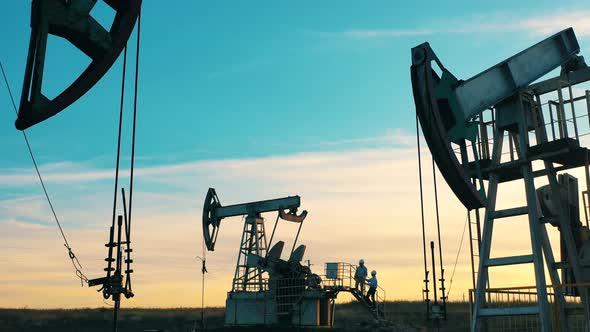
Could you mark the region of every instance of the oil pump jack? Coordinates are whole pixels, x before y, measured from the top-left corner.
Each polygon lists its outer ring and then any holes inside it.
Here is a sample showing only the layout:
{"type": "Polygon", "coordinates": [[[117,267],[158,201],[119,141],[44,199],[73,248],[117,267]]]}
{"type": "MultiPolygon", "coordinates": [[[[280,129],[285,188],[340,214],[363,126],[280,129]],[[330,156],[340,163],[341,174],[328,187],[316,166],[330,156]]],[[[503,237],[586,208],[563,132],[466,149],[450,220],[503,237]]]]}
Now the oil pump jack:
{"type": "Polygon", "coordinates": [[[119,121],[119,138],[118,142],[113,210],[109,241],[106,245],[108,249],[107,266],[104,270],[106,277],[89,280],[82,272],[82,267],[69,244],[62,230],[62,236],[78,277],[90,286],[101,286],[103,297],[114,301],[114,311],[113,330],[117,331],[117,314],[122,296],[129,298],[134,296],[131,286],[131,262],[131,231],[134,159],[139,61],[141,8],[142,0],[101,0],[116,13],[110,26],[103,26],[90,13],[99,0],[32,0],[31,5],[31,33],[20,102],[15,127],[22,131],[42,186],[57,223],[61,230],[61,226],[44,185],[24,130],[44,121],[66,109],[91,89],[106,73],[123,52],[123,88],[125,84],[125,70],[127,62],[127,43],[137,23],[137,44],[135,64],[135,84],[129,201],[125,201],[125,194],[122,187],[123,214],[116,217],[122,122],[124,106],[124,87],[121,93],[121,103],[119,121]],[[62,37],[91,59],[89,64],[76,79],[52,100],[43,94],[43,82],[48,36],[62,37]]]}
{"type": "Polygon", "coordinates": [[[214,251],[222,219],[244,215],[244,224],[232,288],[228,293],[226,301],[225,324],[229,326],[269,325],[332,326],[335,293],[324,290],[320,287],[321,279],[317,274],[312,273],[310,267],[301,264],[306,249],[305,245],[296,246],[302,225],[307,215],[307,211],[297,214],[300,203],[300,196],[295,196],[226,206],[222,206],[215,190],[211,187],[207,193],[204,204],[202,217],[203,235],[206,246],[209,251],[214,251]],[[288,260],[280,259],[284,247],[284,241],[278,241],[269,249],[272,243],[279,219],[300,224],[288,260]],[[268,212],[279,212],[268,242],[262,214],[268,212]]]}
{"type": "Polygon", "coordinates": [[[411,75],[416,112],[424,136],[434,160],[448,185],[468,211],[474,210],[485,209],[483,233],[478,232],[479,262],[474,273],[475,292],[472,315],[472,331],[478,331],[485,326],[484,321],[495,317],[529,315],[536,316],[538,331],[569,330],[565,295],[577,295],[583,306],[585,330],[590,328],[588,253],[587,227],[582,227],[579,221],[577,182],[573,177],[558,172],[584,166],[588,185],[588,149],[580,145],[574,104],[585,99],[588,107],[590,100],[588,90],[584,97],[574,98],[571,86],[590,80],[590,70],[579,53],[579,46],[573,29],[569,27],[469,79],[463,80],[457,78],[445,67],[427,42],[412,48],[411,75]],[[488,269],[530,263],[534,266],[535,294],[537,301],[529,305],[510,307],[496,307],[486,299],[487,285],[491,284],[488,269]],[[502,218],[528,216],[528,229],[523,234],[529,234],[532,247],[531,253],[505,257],[490,257],[494,224],[502,218]],[[523,180],[526,205],[505,209],[496,209],[498,185],[515,180],[523,180]],[[561,260],[556,262],[545,224],[555,225],[559,230],[562,246],[561,260]],[[555,307],[557,314],[553,320],[549,304],[544,262],[551,280],[555,307]],[[562,70],[558,76],[532,84],[558,67],[562,70]],[[545,175],[549,184],[536,190],[534,179],[545,175]],[[559,101],[541,102],[542,98],[550,98],[556,94],[559,101]],[[567,119],[565,107],[568,103],[573,115],[567,119]],[[501,151],[509,147],[510,161],[501,151]],[[564,99],[564,90],[569,91],[569,99],[564,99]],[[533,168],[533,162],[543,166],[537,169],[533,168]],[[546,124],[547,114],[552,121],[546,124]],[[562,269],[561,279],[557,272],[562,269]],[[575,130],[571,134],[572,122],[575,130]],[[558,128],[556,136],[555,122],[558,128]]]}

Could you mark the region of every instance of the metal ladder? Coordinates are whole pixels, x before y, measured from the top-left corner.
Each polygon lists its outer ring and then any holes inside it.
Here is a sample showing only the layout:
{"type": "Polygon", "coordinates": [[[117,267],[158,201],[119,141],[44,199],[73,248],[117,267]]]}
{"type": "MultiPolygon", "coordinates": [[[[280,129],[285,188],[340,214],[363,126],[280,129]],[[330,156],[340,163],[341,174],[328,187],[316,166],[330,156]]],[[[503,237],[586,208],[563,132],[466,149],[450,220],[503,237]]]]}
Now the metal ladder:
{"type": "Polygon", "coordinates": [[[358,302],[362,304],[365,309],[376,319],[383,319],[384,317],[384,312],[383,308],[382,303],[378,303],[375,307],[368,303],[364,296],[358,290],[354,288],[350,288],[350,292],[355,298],[358,302]]]}
{"type": "Polygon", "coordinates": [[[382,287],[378,286],[375,295],[376,302],[376,306],[372,306],[367,300],[363,292],[352,286],[354,280],[353,276],[356,271],[357,265],[349,265],[350,267],[347,274],[344,270],[340,270],[340,276],[343,281],[343,285],[342,290],[351,293],[356,300],[377,320],[384,319],[385,317],[385,291],[382,287]]]}
{"type": "MultiPolygon", "coordinates": [[[[500,210],[496,209],[497,190],[501,179],[502,171],[500,167],[504,135],[504,129],[494,128],[494,145],[492,155],[492,169],[490,173],[487,198],[487,205],[485,213],[475,296],[472,320],[472,332],[480,331],[482,324],[481,319],[488,317],[528,315],[538,315],[539,331],[552,331],[552,326],[544,268],[543,253],[549,268],[549,274],[553,285],[560,285],[560,280],[556,269],[555,261],[545,226],[540,220],[538,213],[536,193],[531,160],[527,158],[529,145],[528,136],[523,107],[521,102],[518,133],[511,133],[515,139],[515,145],[519,158],[518,162],[526,193],[527,205],[500,210]],[[495,267],[517,265],[520,264],[533,264],[535,273],[537,297],[537,305],[530,306],[495,308],[486,307],[486,286],[489,282],[489,267],[495,267]],[[519,216],[528,215],[529,230],[531,241],[532,253],[528,254],[494,258],[490,258],[491,244],[494,224],[501,219],[519,216]]],[[[554,287],[556,303],[560,311],[560,317],[566,317],[563,313],[565,302],[562,289],[554,287]]],[[[555,171],[551,163],[545,162],[545,166],[550,184],[556,183],[555,171]]],[[[567,323],[564,319],[560,319],[561,328],[567,331],[567,323]]]]}
{"type": "Polygon", "coordinates": [[[477,268],[479,264],[479,255],[481,248],[481,232],[479,220],[479,210],[475,210],[476,218],[472,218],[469,210],[468,212],[467,219],[469,231],[470,243],[471,260],[472,276],[472,284],[474,290],[476,287],[476,283],[478,272],[477,268]]]}

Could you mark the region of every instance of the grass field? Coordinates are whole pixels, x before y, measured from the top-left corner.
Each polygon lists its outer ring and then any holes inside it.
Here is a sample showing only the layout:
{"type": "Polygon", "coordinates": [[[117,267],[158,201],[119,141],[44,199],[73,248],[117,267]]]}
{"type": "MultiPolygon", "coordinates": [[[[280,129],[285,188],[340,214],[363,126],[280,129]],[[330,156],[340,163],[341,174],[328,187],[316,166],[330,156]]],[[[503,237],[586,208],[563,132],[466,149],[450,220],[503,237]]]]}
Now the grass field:
{"type": "MultiPolygon", "coordinates": [[[[0,309],[0,331],[47,332],[112,331],[112,310],[108,308],[98,309],[48,310],[18,309],[0,309]]],[[[356,303],[337,304],[335,316],[335,331],[427,331],[432,330],[432,322],[425,321],[424,306],[423,302],[388,302],[387,307],[387,325],[377,325],[365,309],[356,303]]],[[[150,331],[188,332],[193,328],[195,320],[200,319],[200,308],[154,309],[134,308],[120,310],[119,331],[150,331]]],[[[469,327],[469,308],[467,303],[450,303],[448,309],[449,313],[447,322],[442,323],[440,331],[467,331],[469,327]]],[[[222,331],[224,308],[206,308],[206,326],[213,331],[222,331]]]]}

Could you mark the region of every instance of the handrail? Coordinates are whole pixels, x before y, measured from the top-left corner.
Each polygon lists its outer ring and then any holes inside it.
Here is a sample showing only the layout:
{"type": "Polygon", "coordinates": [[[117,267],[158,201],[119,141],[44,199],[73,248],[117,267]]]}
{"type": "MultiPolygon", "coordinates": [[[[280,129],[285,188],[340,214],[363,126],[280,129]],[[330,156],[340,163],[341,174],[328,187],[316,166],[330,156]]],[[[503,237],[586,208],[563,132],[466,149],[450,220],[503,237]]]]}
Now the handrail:
{"type": "MultiPolygon", "coordinates": [[[[386,294],[385,290],[380,286],[378,285],[377,284],[376,299],[378,298],[382,299],[382,302],[385,302],[386,294]],[[383,296],[379,296],[378,294],[383,294],[383,296]]],[[[355,273],[356,271],[357,266],[351,264],[354,270],[355,273]]],[[[365,280],[365,284],[368,284],[367,281],[368,280],[365,280]]],[[[354,274],[352,274],[353,278],[354,280],[354,274]]]]}
{"type": "MultiPolygon", "coordinates": [[[[354,288],[354,277],[357,267],[356,265],[344,262],[331,262],[325,264],[325,274],[321,276],[324,285],[324,289],[332,289],[336,291],[343,291],[352,292],[354,288]],[[337,264],[336,272],[335,270],[328,271],[329,264],[336,264],[337,264]]],[[[376,308],[378,312],[383,313],[385,312],[385,308],[386,294],[385,289],[378,285],[375,295],[376,308]]],[[[366,285],[367,281],[365,278],[364,282],[366,285]]],[[[361,294],[363,297],[367,294],[361,294]]],[[[335,267],[333,265],[329,267],[335,267]]]]}

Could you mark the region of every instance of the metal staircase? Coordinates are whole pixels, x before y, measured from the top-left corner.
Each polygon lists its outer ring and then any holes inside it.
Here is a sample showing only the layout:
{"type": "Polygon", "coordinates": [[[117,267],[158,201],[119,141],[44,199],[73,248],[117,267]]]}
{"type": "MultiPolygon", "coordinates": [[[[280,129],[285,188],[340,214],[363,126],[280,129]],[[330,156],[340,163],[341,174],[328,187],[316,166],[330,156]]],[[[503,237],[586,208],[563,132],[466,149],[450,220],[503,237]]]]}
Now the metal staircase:
{"type": "MultiPolygon", "coordinates": [[[[378,286],[375,295],[376,305],[374,306],[366,299],[365,295],[354,287],[354,276],[357,266],[347,263],[337,262],[339,263],[326,263],[325,272],[323,279],[323,289],[336,293],[341,292],[349,292],[376,320],[381,320],[385,318],[385,305],[386,295],[385,291],[382,287],[378,286]]],[[[368,288],[367,284],[364,288],[368,288]]]]}
{"type": "Polygon", "coordinates": [[[478,271],[479,259],[479,254],[481,247],[481,231],[480,224],[479,209],[475,209],[475,218],[472,218],[470,212],[468,212],[467,218],[470,241],[471,264],[472,272],[472,284],[473,288],[475,290],[478,271]]]}
{"type": "MultiPolygon", "coordinates": [[[[384,319],[385,317],[384,306],[384,302],[377,300],[376,306],[374,306],[368,302],[364,295],[361,292],[354,288],[348,290],[355,298],[358,302],[362,304],[365,309],[377,320],[384,319]]],[[[377,292],[376,294],[376,300],[377,298],[377,292]]]]}

